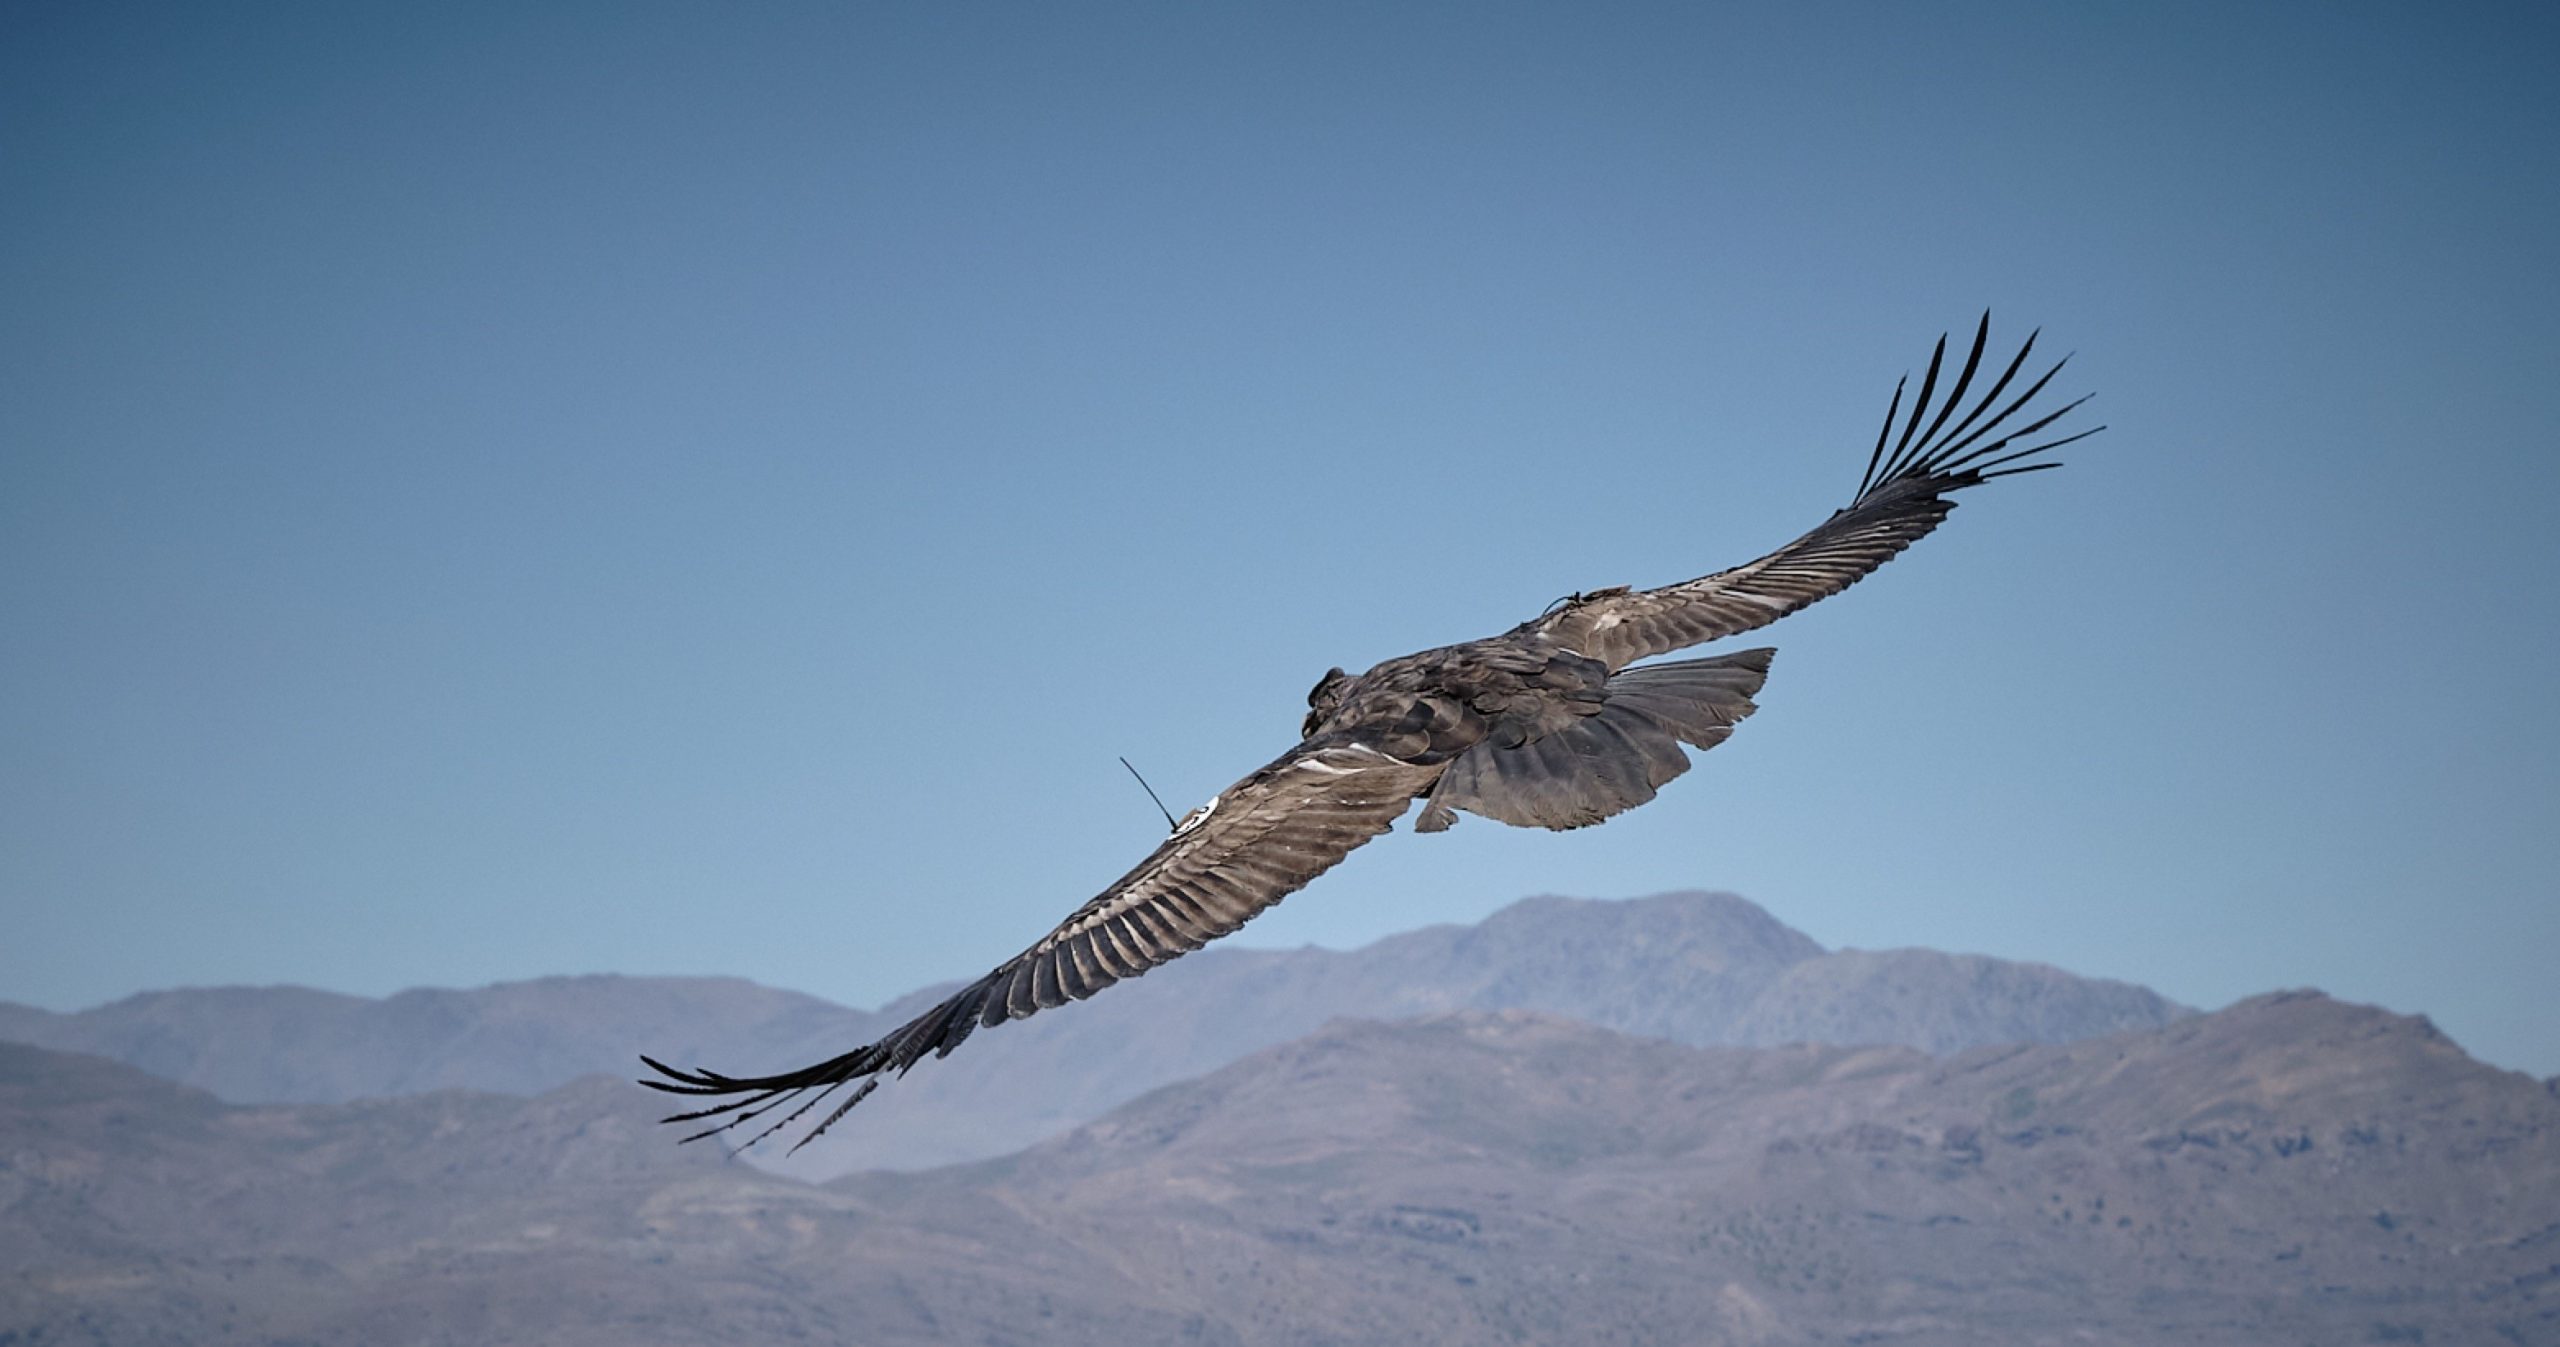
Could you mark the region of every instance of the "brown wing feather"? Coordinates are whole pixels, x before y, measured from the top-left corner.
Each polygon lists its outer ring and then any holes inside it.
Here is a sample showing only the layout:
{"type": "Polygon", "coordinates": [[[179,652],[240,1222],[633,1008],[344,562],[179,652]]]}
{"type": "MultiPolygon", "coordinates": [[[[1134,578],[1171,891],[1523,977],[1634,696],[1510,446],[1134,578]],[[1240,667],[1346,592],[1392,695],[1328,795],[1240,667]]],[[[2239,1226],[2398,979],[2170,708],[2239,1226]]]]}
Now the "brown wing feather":
{"type": "Polygon", "coordinates": [[[1442,769],[1409,765],[1368,748],[1329,737],[1308,741],[1233,786],[1138,865],[1031,947],[877,1042],[809,1067],[769,1076],[734,1077],[703,1070],[680,1070],[643,1058],[663,1079],[641,1082],[661,1090],[727,1101],[668,1120],[725,1119],[696,1137],[727,1131],[784,1107],[791,1111],[748,1139],[748,1145],[793,1122],[843,1085],[862,1083],[794,1144],[806,1145],[869,1093],[883,1074],[904,1071],[929,1054],[945,1056],[977,1030],[1087,997],[1228,934],[1330,868],[1355,848],[1386,831],[1442,769]]]}
{"type": "Polygon", "coordinates": [[[1999,429],[2046,386],[2065,362],[2058,362],[2014,399],[1994,409],[2026,361],[2035,341],[2033,334],[1987,392],[1950,427],[1979,367],[1989,330],[1986,313],[1955,384],[1923,433],[1947,345],[1942,336],[1897,442],[1886,452],[1901,406],[1903,386],[1898,384],[1861,489],[1852,503],[1800,538],[1753,562],[1683,583],[1637,592],[1612,591],[1579,598],[1534,624],[1559,641],[1618,670],[1639,659],[1753,630],[1849,587],[1935,528],[1955,506],[1949,494],[2000,477],[2059,465],[2051,460],[2023,461],[2096,432],[2100,427],[2024,448],[2010,448],[2016,441],[2036,435],[2086,398],[2005,431],[1999,429]]]}

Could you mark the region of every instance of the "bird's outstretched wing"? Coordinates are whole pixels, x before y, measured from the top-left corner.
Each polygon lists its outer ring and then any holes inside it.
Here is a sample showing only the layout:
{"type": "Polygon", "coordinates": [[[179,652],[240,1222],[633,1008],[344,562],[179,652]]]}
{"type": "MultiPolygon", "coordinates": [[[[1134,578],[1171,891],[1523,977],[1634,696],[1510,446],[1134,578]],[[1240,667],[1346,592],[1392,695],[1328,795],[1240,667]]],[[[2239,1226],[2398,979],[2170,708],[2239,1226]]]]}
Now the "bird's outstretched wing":
{"type": "Polygon", "coordinates": [[[877,1042],[806,1068],[767,1076],[734,1077],[706,1070],[680,1070],[643,1057],[663,1078],[641,1082],[663,1091],[725,1100],[666,1121],[722,1119],[687,1141],[740,1127],[788,1106],[789,1112],[748,1135],[748,1145],[788,1125],[849,1084],[856,1088],[793,1145],[806,1145],[869,1093],[886,1073],[901,1073],[928,1054],[945,1056],[977,1030],[1086,997],[1226,935],[1330,868],[1355,848],[1385,831],[1441,770],[1438,766],[1414,766],[1336,735],[1308,740],[1216,797],[1145,860],[1025,951],[877,1042]]]}
{"type": "Polygon", "coordinates": [[[1943,403],[1932,404],[1948,345],[1941,337],[1906,419],[1901,416],[1904,383],[1898,383],[1857,497],[1815,529],[1765,557],[1699,579],[1639,592],[1609,591],[1580,597],[1532,625],[1568,647],[1617,669],[1639,659],[1753,630],[1847,588],[1936,527],[1954,507],[1950,494],[1996,478],[2059,465],[2035,456],[2095,433],[2103,426],[2018,448],[2085,401],[2085,397],[2013,426],[2010,421],[2046,387],[2068,357],[2003,403],[2034,346],[2034,334],[1969,410],[1961,410],[1981,363],[1989,332],[1986,312],[1961,370],[1943,403]]]}

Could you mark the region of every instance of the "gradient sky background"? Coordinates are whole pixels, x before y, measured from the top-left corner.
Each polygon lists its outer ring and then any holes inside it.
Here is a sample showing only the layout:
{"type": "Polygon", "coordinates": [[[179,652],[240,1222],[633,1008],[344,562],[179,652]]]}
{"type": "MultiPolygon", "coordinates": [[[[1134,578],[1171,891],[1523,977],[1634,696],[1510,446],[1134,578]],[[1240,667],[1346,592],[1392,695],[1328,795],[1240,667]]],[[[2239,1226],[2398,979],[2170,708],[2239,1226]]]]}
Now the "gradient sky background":
{"type": "Polygon", "coordinates": [[[1758,718],[1651,806],[1580,834],[1461,827],[1378,843],[1247,931],[1246,943],[1350,945],[1531,895],[1732,888],[1828,944],[1979,951],[2141,982],[2200,1006],[2293,984],[2428,1015],[2493,1063],[2560,1073],[2560,445],[2560,29],[2549,6],[1091,5],[125,5],[80,2],[0,11],[0,995],[63,1010],[167,985],[290,982],[369,994],[569,972],[731,973],[864,1005],[1007,957],[1152,847],[1163,826],[1114,758],[1128,754],[1181,809],[1287,746],[1316,674],[1506,628],[1570,589],[1685,579],[1777,545],[1846,500],[1894,379],[1988,304],[2001,343],[2040,323],[2109,429],[2054,472],[1998,485],[1883,574],[1771,632],[1781,652],[1758,718]]]}

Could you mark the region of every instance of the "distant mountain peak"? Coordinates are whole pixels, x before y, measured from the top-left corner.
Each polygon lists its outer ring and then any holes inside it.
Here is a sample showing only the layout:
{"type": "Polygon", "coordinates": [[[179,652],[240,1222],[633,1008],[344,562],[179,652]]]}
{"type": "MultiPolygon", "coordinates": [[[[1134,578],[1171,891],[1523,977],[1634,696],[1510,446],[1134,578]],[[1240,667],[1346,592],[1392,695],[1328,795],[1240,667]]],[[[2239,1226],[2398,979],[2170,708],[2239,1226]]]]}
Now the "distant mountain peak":
{"type": "MultiPolygon", "coordinates": [[[[1638,1036],[1699,1045],[1905,1044],[1940,1053],[2014,1041],[2064,1041],[2167,1023],[2188,1012],[2139,987],[2082,979],[2049,967],[1921,950],[1830,952],[1747,899],[1725,892],[1681,891],[1619,901],[1546,895],[1512,902],[1475,925],[1425,927],[1354,950],[1207,949],[1067,1012],[992,1031],[965,1056],[931,1063],[883,1092],[841,1144],[807,1150],[787,1171],[814,1178],[849,1167],[910,1167],[1001,1154],[1071,1127],[1165,1083],[1198,1075],[1344,1016],[1386,1021],[1461,1011],[1538,1012],[1638,1036]]],[[[875,1037],[930,990],[867,1013],[733,978],[582,974],[529,979],[464,990],[418,987],[378,1001],[293,988],[164,992],[69,1016],[15,1015],[0,1030],[45,1046],[103,1054],[240,1102],[322,1102],[464,1087],[526,1096],[592,1071],[625,1075],[643,1050],[677,1062],[729,1061],[754,1069],[821,1057],[875,1037]]]]}
{"type": "Polygon", "coordinates": [[[1684,890],[1631,899],[1596,899],[1544,894],[1522,899],[1499,909],[1472,928],[1479,939],[1588,933],[1612,940],[1666,941],[1687,956],[1714,955],[1719,965],[1736,962],[1784,964],[1824,955],[1825,947],[1744,897],[1722,891],[1684,890]]]}
{"type": "Polygon", "coordinates": [[[2543,1084],[2468,1061],[2417,1018],[2286,992],[2138,1033],[1933,1058],[1907,1047],[1693,1048],[1526,1009],[1465,1010],[1396,1022],[1347,1018],[1127,1103],[1041,1144],[977,1164],[798,1185],[666,1140],[626,1082],[591,1077],[531,1099],[453,1091],[344,1105],[239,1108],[105,1062],[0,1045],[0,1261],[16,1274],[0,1335],[29,1342],[608,1341],[631,1346],[786,1338],[902,1343],[1035,1340],[1067,1347],[1158,1341],[1631,1342],[2548,1342],[2560,1103],[2543,1084]]]}

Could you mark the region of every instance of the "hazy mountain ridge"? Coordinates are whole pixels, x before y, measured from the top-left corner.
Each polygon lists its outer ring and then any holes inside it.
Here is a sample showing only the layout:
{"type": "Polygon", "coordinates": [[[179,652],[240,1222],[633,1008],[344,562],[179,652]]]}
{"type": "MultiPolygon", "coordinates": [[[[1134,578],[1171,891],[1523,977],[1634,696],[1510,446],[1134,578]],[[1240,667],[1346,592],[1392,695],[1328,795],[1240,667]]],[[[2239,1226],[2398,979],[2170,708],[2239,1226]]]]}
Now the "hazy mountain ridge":
{"type": "Polygon", "coordinates": [[[2424,1022],[2294,992],[2144,1032],[1935,1058],[1904,1047],[1691,1048],[1526,1012],[1463,1013],[1392,1025],[1352,1020],[1145,1097],[1088,1126],[1004,1159],[918,1174],[871,1173],[812,1187],[670,1145],[626,1083],[592,1079],[530,1100],[457,1092],[348,1105],[242,1108],[96,1060],[0,1047],[0,1342],[676,1342],[858,1336],[866,1342],[1893,1342],[2546,1342],[2560,1339],[2560,1097],[2543,1083],[2476,1064],[2424,1022]]]}
{"type": "Polygon", "coordinates": [[[585,1074],[636,1066],[634,1041],[660,1044],[680,1055],[731,1048],[740,1039],[804,1047],[873,1032],[879,1016],[735,978],[658,978],[593,975],[543,978],[470,989],[412,989],[378,1000],[292,986],[186,989],[144,993],[85,1011],[61,1016],[22,1006],[0,1007],[0,1038],[108,1057],[240,1103],[331,1102],[459,1088],[533,1095],[585,1074]]]}
{"type": "MultiPolygon", "coordinates": [[[[1209,948],[1083,1004],[980,1036],[954,1058],[929,1063],[864,1106],[860,1146],[806,1151],[790,1172],[820,1178],[856,1166],[918,1167],[1003,1154],[1090,1119],[1157,1086],[1198,1075],[1344,1016],[1397,1018],[1467,1009],[1531,1009],[1690,1044],[1904,1043],[1938,1052],[2019,1040],[2058,1041],[2166,1023],[2189,1012],[2145,989],[2036,965],[1922,950],[1833,952],[1732,894],[1678,893],[1637,900],[1524,899],[1471,926],[1431,926],[1350,951],[1209,948]]],[[[503,984],[474,991],[411,991],[378,1002],[294,988],[154,993],[71,1015],[0,1008],[0,1037],[117,1058],[239,1102],[322,1102],[457,1087],[530,1094],[588,1072],[630,1073],[638,1053],[741,1072],[796,1066],[860,1044],[932,1003],[949,985],[924,988],[868,1013],[734,979],[586,977],[503,984]]]]}

